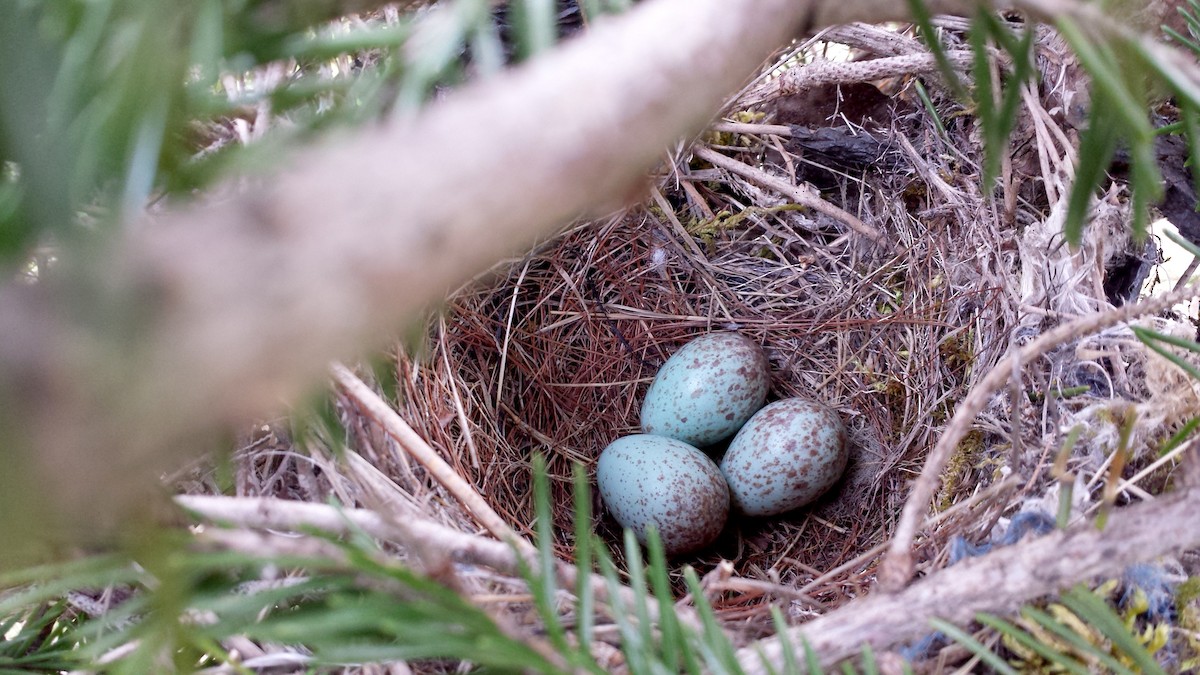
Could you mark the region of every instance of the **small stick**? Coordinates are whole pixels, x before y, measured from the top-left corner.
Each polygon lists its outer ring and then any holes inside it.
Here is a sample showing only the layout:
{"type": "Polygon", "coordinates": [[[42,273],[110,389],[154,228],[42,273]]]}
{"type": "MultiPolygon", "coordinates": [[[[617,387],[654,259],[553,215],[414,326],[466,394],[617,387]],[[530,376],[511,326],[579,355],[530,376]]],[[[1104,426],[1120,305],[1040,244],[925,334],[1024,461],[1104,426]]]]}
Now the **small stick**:
{"type": "MultiPolygon", "coordinates": [[[[521,576],[521,556],[530,569],[536,569],[536,559],[523,552],[519,556],[512,546],[483,536],[465,533],[419,516],[406,516],[403,532],[397,528],[395,520],[368,509],[350,508],[273,498],[180,495],[173,499],[182,508],[207,520],[236,526],[288,531],[318,530],[339,535],[361,531],[385,541],[407,546],[415,536],[426,546],[442,550],[457,562],[479,565],[513,576],[521,576]]],[[[611,600],[607,580],[601,575],[584,571],[566,562],[556,560],[556,574],[563,588],[574,589],[579,574],[587,574],[592,592],[601,602],[611,600]]],[[[702,630],[702,624],[690,607],[676,607],[680,620],[696,630],[702,630]]],[[[618,585],[618,597],[626,607],[634,607],[636,600],[633,589],[618,585]]],[[[648,606],[652,620],[657,620],[657,603],[651,601],[648,606]]]]}
{"type": "Polygon", "coordinates": [[[518,535],[467,481],[458,475],[448,463],[430,446],[379,396],[348,369],[344,365],[334,364],[331,368],[334,379],[347,395],[357,403],[365,414],[375,422],[407,452],[417,460],[432,476],[463,504],[476,521],[502,542],[510,542],[525,552],[533,551],[532,545],[518,535]]]}
{"type": "Polygon", "coordinates": [[[906,502],[879,574],[880,589],[889,592],[899,591],[912,577],[914,566],[911,549],[917,528],[937,488],[940,475],[954,450],[970,430],[976,417],[986,406],[992,394],[1001,388],[1012,375],[1014,362],[1028,363],[1057,346],[1071,340],[1142,315],[1156,313],[1200,293],[1200,284],[1192,286],[1135,304],[1080,318],[1049,330],[1020,350],[1012,351],[991,369],[960,403],[945,432],[929,454],[906,502]]]}
{"type": "MultiPolygon", "coordinates": [[[[915,75],[936,72],[939,67],[934,55],[928,52],[923,52],[848,62],[823,59],[816,60],[799,67],[791,68],[780,76],[764,83],[739,100],[746,105],[757,105],[780,97],[805,91],[820,86],[871,82],[904,75],[915,75]]],[[[971,66],[974,55],[973,50],[961,49],[957,50],[947,50],[946,55],[953,66],[960,69],[965,69],[971,66]]]]}
{"type": "Polygon", "coordinates": [[[698,145],[692,149],[695,156],[712,164],[730,171],[787,197],[796,203],[834,218],[856,232],[889,249],[891,247],[880,232],[864,223],[857,217],[826,201],[808,189],[796,186],[756,168],[728,157],[709,148],[698,145]]]}

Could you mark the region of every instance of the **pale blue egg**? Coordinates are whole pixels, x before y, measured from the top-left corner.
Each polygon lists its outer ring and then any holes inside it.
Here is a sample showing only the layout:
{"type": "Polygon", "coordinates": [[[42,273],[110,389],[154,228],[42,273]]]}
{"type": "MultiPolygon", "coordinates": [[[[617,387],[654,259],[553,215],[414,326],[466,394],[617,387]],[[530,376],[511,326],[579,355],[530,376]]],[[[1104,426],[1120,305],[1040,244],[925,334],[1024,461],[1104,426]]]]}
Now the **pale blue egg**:
{"type": "Polygon", "coordinates": [[[719,466],[729,486],[733,508],[747,515],[768,516],[784,513],[812,502],[837,482],[848,462],[846,431],[837,413],[822,404],[799,398],[791,398],[775,402],[763,408],[744,425],[732,441],[719,466]]]}
{"type": "Polygon", "coordinates": [[[641,428],[646,433],[672,437],[697,446],[708,445],[733,435],[765,402],[769,385],[769,371],[766,357],[759,345],[746,336],[731,332],[718,332],[704,335],[683,346],[660,368],[645,397],[641,412],[641,428]]]}
{"type": "Polygon", "coordinates": [[[653,525],[658,532],[668,555],[691,552],[706,546],[716,539],[725,524],[729,509],[729,491],[715,462],[698,449],[675,439],[658,436],[638,434],[620,438],[605,448],[598,459],[597,483],[602,501],[618,523],[631,530],[645,544],[647,529],[653,525]]]}

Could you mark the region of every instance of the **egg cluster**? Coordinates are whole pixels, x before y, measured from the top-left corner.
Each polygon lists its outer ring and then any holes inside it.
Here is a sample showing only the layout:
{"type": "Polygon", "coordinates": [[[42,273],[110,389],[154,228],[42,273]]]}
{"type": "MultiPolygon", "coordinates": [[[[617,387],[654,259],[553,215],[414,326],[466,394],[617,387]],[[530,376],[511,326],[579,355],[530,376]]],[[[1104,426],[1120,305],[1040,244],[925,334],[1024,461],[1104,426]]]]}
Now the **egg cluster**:
{"type": "Polygon", "coordinates": [[[605,448],[598,459],[597,480],[601,498],[618,523],[633,530],[643,543],[650,525],[658,531],[668,555],[695,551],[713,542],[722,530],[731,509],[750,516],[775,516],[812,502],[837,481],[848,461],[845,429],[836,413],[821,404],[801,398],[782,399],[765,406],[770,380],[767,359],[758,344],[739,333],[721,332],[704,335],[685,345],[661,367],[648,391],[641,412],[642,433],[620,438],[605,448]],[[734,435],[719,465],[697,447],[713,444],[734,435]]]}

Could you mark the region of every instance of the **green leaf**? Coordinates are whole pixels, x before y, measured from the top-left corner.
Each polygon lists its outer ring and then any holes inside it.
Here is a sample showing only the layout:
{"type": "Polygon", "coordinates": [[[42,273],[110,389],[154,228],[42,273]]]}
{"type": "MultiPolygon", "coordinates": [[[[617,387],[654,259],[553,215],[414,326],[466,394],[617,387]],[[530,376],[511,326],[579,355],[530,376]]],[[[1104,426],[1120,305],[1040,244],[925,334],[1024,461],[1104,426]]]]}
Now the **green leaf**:
{"type": "Polygon", "coordinates": [[[631,607],[626,607],[621,598],[621,585],[614,564],[606,551],[599,547],[595,550],[601,575],[605,578],[613,618],[617,625],[621,638],[622,651],[630,671],[636,675],[643,673],[651,673],[650,658],[650,646],[643,642],[642,634],[630,621],[631,607]]]}
{"type": "Polygon", "coordinates": [[[801,633],[800,637],[805,656],[806,668],[806,672],[811,673],[818,673],[822,672],[819,656],[805,637],[801,633]]]}
{"type": "Polygon", "coordinates": [[[1023,616],[1037,623],[1047,630],[1054,633],[1080,651],[1097,659],[1108,671],[1118,675],[1134,675],[1131,671],[1110,655],[1044,611],[1031,607],[1025,607],[1020,611],[1023,616]]]}
{"type": "Polygon", "coordinates": [[[574,546],[577,575],[575,592],[577,600],[576,615],[576,636],[582,652],[590,653],[593,634],[594,610],[595,600],[590,574],[593,568],[592,550],[595,543],[592,527],[590,490],[585,469],[577,462],[573,465],[574,503],[574,546]]]}
{"type": "Polygon", "coordinates": [[[1200,425],[1200,417],[1193,417],[1186,422],[1179,430],[1168,439],[1158,451],[1157,456],[1161,457],[1166,455],[1189,439],[1193,433],[1200,425]]]}
{"type": "Polygon", "coordinates": [[[544,457],[538,454],[533,457],[532,464],[535,514],[537,519],[536,530],[539,568],[536,578],[528,577],[527,579],[533,592],[534,602],[540,614],[550,642],[560,653],[565,654],[570,651],[566,639],[566,635],[556,609],[557,583],[557,561],[554,555],[554,528],[546,463],[544,457]]]}
{"type": "Polygon", "coordinates": [[[984,133],[985,147],[984,186],[991,187],[999,174],[1004,152],[1017,121],[1022,87],[1034,74],[1032,49],[1035,31],[1027,26],[1020,40],[1015,39],[993,13],[981,7],[972,23],[971,42],[974,53],[974,75],[977,83],[976,106],[984,133]],[[993,82],[986,41],[989,37],[1002,46],[1012,59],[1013,71],[1007,85],[1002,87],[999,103],[996,107],[995,88],[1001,86],[999,82],[993,82]]]}
{"type": "Polygon", "coordinates": [[[1165,343],[1194,352],[1200,352],[1200,344],[1193,341],[1163,334],[1153,330],[1137,326],[1131,326],[1132,331],[1138,339],[1150,349],[1182,369],[1193,378],[1200,380],[1200,368],[1178,355],[1162,347],[1157,343],[1165,343]]]}
{"type": "Polygon", "coordinates": [[[920,99],[927,112],[930,116],[942,139],[948,142],[949,136],[940,114],[922,83],[918,79],[914,83],[915,88],[920,99]]]}
{"type": "Polygon", "coordinates": [[[941,42],[937,37],[937,32],[932,23],[932,17],[923,0],[908,0],[909,10],[919,30],[919,34],[922,40],[934,55],[940,73],[954,96],[961,101],[970,100],[966,89],[950,61],[941,42]]]}
{"type": "MultiPolygon", "coordinates": [[[[781,611],[775,605],[771,605],[770,610],[776,636],[779,642],[784,666],[784,674],[789,675],[795,675],[801,673],[798,662],[795,656],[795,649],[792,643],[788,625],[781,611]]],[[[820,672],[811,670],[807,672],[820,672]]]]}
{"type": "Polygon", "coordinates": [[[876,658],[870,644],[864,643],[862,647],[862,667],[864,675],[879,675],[879,670],[876,658]]]}
{"type": "Polygon", "coordinates": [[[929,622],[934,629],[940,631],[975,654],[996,672],[1002,675],[1017,675],[1017,671],[1001,658],[973,637],[953,624],[938,618],[932,618],[929,622]]]}
{"type": "Polygon", "coordinates": [[[1097,595],[1082,585],[1077,585],[1062,596],[1063,603],[1081,618],[1098,629],[1126,656],[1132,660],[1143,675],[1166,675],[1152,655],[1130,631],[1120,617],[1097,595]]]}
{"type": "Polygon", "coordinates": [[[1108,116],[1107,107],[1098,103],[1090,109],[1088,126],[1081,135],[1079,156],[1074,183],[1071,188],[1063,233],[1071,246],[1078,246],[1082,239],[1082,230],[1090,208],[1093,193],[1102,180],[1116,150],[1118,138],[1113,120],[1108,116]]]}
{"type": "Polygon", "coordinates": [[[1141,139],[1153,138],[1153,129],[1147,116],[1146,107],[1134,94],[1127,79],[1120,72],[1120,62],[1110,46],[1104,43],[1098,43],[1086,35],[1074,20],[1066,16],[1060,16],[1057,22],[1058,30],[1068,42],[1083,66],[1092,77],[1095,88],[1103,95],[1102,100],[1111,103],[1115,118],[1121,122],[1122,128],[1141,139]]]}
{"type": "MultiPolygon", "coordinates": [[[[1195,257],[1200,257],[1200,248],[1196,244],[1174,232],[1168,229],[1163,231],[1167,238],[1183,248],[1195,257]]],[[[1200,155],[1193,155],[1199,157],[1200,155]]]]}
{"type": "Polygon", "coordinates": [[[688,566],[683,569],[685,582],[701,620],[703,628],[703,638],[700,645],[711,670],[715,672],[736,674],[742,672],[732,645],[728,637],[721,628],[711,607],[704,595],[698,578],[693,568],[688,566]]]}
{"type": "Polygon", "coordinates": [[[653,593],[658,603],[659,629],[663,664],[670,672],[679,672],[681,665],[690,672],[699,670],[700,664],[688,647],[686,638],[675,609],[674,599],[668,575],[665,550],[657,531],[652,529],[648,534],[647,547],[648,566],[647,573],[653,593]]]}
{"type": "Polygon", "coordinates": [[[557,8],[554,0],[516,0],[512,5],[514,29],[519,60],[523,60],[547,50],[553,46],[556,36],[556,18],[557,8]]]}
{"type": "Polygon", "coordinates": [[[454,0],[448,4],[440,4],[425,15],[420,23],[414,26],[407,48],[411,55],[397,101],[401,110],[412,110],[424,103],[435,83],[461,68],[459,58],[469,36],[481,21],[490,21],[489,6],[487,0],[454,0]]]}
{"type": "Polygon", "coordinates": [[[993,628],[1035,652],[1054,665],[1060,670],[1081,675],[1088,675],[1088,668],[1067,654],[1062,653],[1045,644],[1026,631],[1000,618],[987,614],[979,614],[976,618],[982,624],[993,628]]]}
{"type": "Polygon", "coordinates": [[[649,611],[643,562],[641,548],[632,530],[627,528],[623,531],[624,539],[625,555],[630,588],[634,591],[634,613],[639,634],[639,644],[644,646],[647,662],[654,664],[657,660],[657,655],[654,648],[654,638],[651,628],[651,621],[649,611]]]}

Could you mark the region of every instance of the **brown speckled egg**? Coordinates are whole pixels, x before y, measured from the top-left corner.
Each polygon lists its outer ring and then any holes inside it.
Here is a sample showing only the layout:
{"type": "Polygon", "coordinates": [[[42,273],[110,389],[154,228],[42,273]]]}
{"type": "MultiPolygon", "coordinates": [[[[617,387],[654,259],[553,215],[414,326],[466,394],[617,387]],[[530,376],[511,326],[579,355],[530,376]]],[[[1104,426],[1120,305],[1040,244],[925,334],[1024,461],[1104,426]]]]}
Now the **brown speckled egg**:
{"type": "Polygon", "coordinates": [[[821,404],[801,398],[791,398],[775,402],[763,408],[745,424],[731,443],[719,466],[729,485],[733,507],[746,515],[767,516],[780,514],[810,503],[836,483],[847,465],[848,455],[845,429],[837,413],[821,404]]]}
{"type": "Polygon", "coordinates": [[[597,482],[602,501],[619,524],[632,530],[640,541],[645,543],[648,528],[653,525],[658,532],[668,555],[687,553],[707,546],[719,535],[725,523],[729,508],[729,491],[717,465],[703,452],[678,440],[660,436],[638,434],[620,438],[606,447],[599,457],[597,468],[597,482]]]}
{"type": "Polygon", "coordinates": [[[699,337],[681,348],[659,370],[645,397],[641,412],[641,426],[645,433],[671,437],[696,446],[708,445],[731,436],[765,403],[769,382],[769,371],[766,357],[759,345],[747,337],[734,332],[716,332],[699,337]]]}

